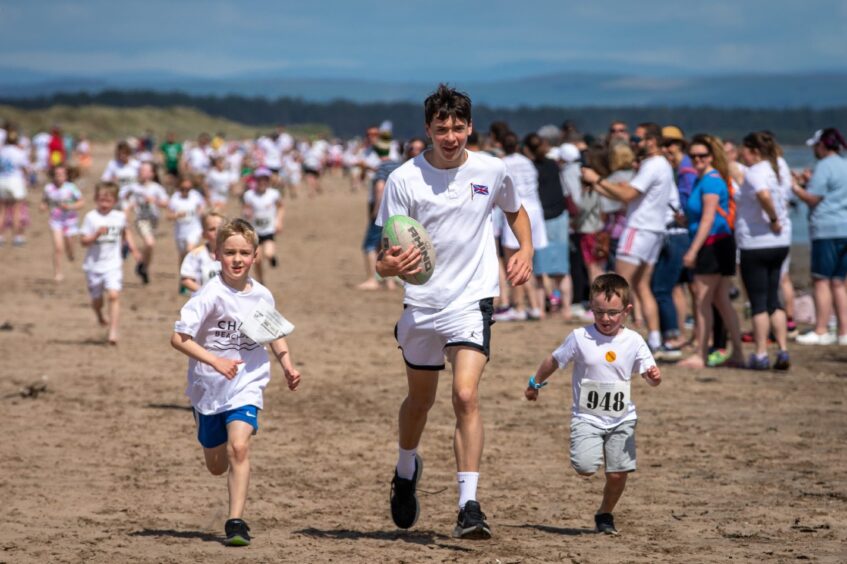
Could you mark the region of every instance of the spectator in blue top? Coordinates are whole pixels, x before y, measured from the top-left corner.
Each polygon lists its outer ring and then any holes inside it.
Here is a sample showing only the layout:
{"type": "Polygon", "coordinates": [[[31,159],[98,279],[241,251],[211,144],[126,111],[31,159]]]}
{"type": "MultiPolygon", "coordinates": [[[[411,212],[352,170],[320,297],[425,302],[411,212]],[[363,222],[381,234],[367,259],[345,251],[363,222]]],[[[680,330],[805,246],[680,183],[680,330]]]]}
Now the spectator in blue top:
{"type": "Polygon", "coordinates": [[[815,330],[797,338],[798,344],[847,345],[847,290],[844,285],[847,274],[847,161],[840,154],[841,149],[847,147],[847,142],[836,128],[827,128],[816,132],[806,143],[812,147],[818,161],[813,173],[806,172],[793,183],[793,193],[809,207],[809,227],[811,243],[811,272],[814,282],[814,294],[816,314],[816,325],[815,330]],[[828,323],[834,305],[838,325],[838,337],[828,333],[828,323]],[[805,184],[805,191],[799,184],[805,184]]]}
{"type": "Polygon", "coordinates": [[[729,330],[732,342],[732,352],[727,362],[737,366],[744,365],[739,321],[730,299],[731,278],[735,273],[735,261],[736,251],[732,228],[733,212],[728,184],[730,179],[729,165],[720,140],[708,135],[696,135],[689,145],[689,154],[697,176],[686,204],[685,210],[691,242],[683,257],[683,265],[693,271],[692,291],[695,301],[696,336],[697,342],[696,354],[680,362],[680,367],[701,368],[706,365],[709,351],[709,339],[712,333],[714,305],[729,330]]]}

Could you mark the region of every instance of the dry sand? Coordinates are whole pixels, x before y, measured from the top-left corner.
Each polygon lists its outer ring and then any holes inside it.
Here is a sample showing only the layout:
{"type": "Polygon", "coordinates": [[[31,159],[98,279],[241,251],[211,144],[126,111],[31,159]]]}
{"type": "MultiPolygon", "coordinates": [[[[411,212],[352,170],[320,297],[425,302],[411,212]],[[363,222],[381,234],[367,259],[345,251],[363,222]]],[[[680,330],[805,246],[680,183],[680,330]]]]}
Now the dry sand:
{"type": "Polygon", "coordinates": [[[493,356],[480,389],[487,439],[479,493],[495,536],[489,543],[450,539],[456,502],[449,379],[442,383],[421,447],[427,468],[420,485],[422,513],[413,531],[395,530],[388,512],[389,483],[396,450],[396,412],[406,390],[402,362],[391,332],[401,309],[400,293],[360,293],[351,288],[362,277],[359,245],[364,229],[364,194],[351,194],[340,179],[329,179],[324,197],[289,201],[279,269],[271,271],[267,282],[286,316],[298,326],[289,343],[304,379],[300,391],[290,393],[276,366],[252,452],[253,473],[246,516],[256,540],[248,549],[229,549],[220,544],[226,512],[226,481],[205,471],[184,389],[186,360],[167,344],[183,298],[177,294],[175,251],[167,224],[162,230],[149,287],[141,287],[126,261],[121,344],[110,348],[90,309],[78,258],[61,285],[53,283],[46,218],[36,212],[28,246],[0,248],[0,319],[13,327],[0,332],[0,405],[4,438],[0,446],[0,492],[3,498],[0,562],[222,562],[226,561],[355,562],[467,561],[472,562],[606,562],[847,561],[847,414],[847,347],[793,348],[794,366],[788,374],[720,369],[687,372],[668,365],[659,389],[637,382],[632,391],[639,410],[639,465],[615,514],[622,535],[614,538],[592,534],[592,516],[601,495],[602,477],[580,479],[568,465],[569,373],[558,373],[537,405],[521,399],[526,377],[574,326],[555,321],[494,326],[493,356]],[[46,390],[35,397],[21,397],[20,389],[46,380],[46,390]]]}

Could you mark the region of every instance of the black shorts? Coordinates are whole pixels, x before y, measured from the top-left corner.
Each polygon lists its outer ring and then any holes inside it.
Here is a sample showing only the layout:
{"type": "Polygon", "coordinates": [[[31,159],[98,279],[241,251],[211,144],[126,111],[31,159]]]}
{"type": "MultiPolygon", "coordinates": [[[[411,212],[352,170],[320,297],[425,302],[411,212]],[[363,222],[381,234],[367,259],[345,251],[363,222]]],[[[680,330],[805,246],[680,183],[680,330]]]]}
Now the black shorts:
{"type": "Polygon", "coordinates": [[[278,175],[281,169],[278,167],[267,167],[274,175],[278,175]]]}
{"type": "Polygon", "coordinates": [[[303,174],[310,175],[317,177],[320,176],[320,172],[318,170],[308,167],[305,166],[302,168],[303,174]]]}
{"type": "Polygon", "coordinates": [[[258,237],[258,241],[260,245],[266,241],[274,241],[275,239],[275,234],[269,234],[267,235],[259,235],[258,237]]]}
{"type": "Polygon", "coordinates": [[[695,266],[693,271],[695,275],[710,275],[719,274],[722,276],[732,276],[735,274],[736,262],[736,249],[734,237],[728,236],[717,240],[710,244],[704,245],[698,253],[695,266]]]}

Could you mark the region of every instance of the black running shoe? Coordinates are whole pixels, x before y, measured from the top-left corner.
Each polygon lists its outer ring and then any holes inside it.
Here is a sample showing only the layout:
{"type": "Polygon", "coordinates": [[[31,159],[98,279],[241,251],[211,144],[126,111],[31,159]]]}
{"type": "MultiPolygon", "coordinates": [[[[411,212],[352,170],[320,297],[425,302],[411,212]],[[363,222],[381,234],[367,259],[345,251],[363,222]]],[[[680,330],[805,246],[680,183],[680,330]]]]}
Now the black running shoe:
{"type": "Polygon", "coordinates": [[[251,539],[249,532],[249,526],[242,519],[228,519],[225,524],[225,529],[226,539],[224,544],[228,546],[249,546],[251,539]]]}
{"type": "Polygon", "coordinates": [[[603,513],[601,514],[596,514],[595,517],[596,532],[611,535],[617,535],[618,531],[615,527],[612,513],[603,513]]]}
{"type": "Polygon", "coordinates": [[[404,479],[399,477],[395,468],[394,478],[391,483],[391,488],[390,505],[392,518],[396,526],[402,529],[407,529],[413,526],[416,522],[418,518],[420,509],[416,493],[416,486],[422,474],[423,468],[423,463],[421,457],[415,454],[415,472],[412,479],[404,479]]]}
{"type": "Polygon", "coordinates": [[[468,501],[463,509],[459,511],[456,528],[455,526],[452,537],[476,540],[486,540],[491,538],[491,531],[489,526],[486,521],[486,515],[481,511],[480,504],[476,501],[468,501]]]}

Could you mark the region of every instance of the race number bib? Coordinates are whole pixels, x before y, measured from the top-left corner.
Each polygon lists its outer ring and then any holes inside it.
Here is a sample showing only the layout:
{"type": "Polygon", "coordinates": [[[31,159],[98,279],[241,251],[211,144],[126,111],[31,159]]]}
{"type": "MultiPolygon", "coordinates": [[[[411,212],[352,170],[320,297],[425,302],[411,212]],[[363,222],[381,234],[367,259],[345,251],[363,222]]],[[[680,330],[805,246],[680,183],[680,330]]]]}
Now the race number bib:
{"type": "Polygon", "coordinates": [[[257,229],[263,229],[271,225],[271,220],[268,218],[256,218],[255,221],[255,225],[257,229]]]}
{"type": "Polygon", "coordinates": [[[254,309],[243,322],[241,329],[242,332],[255,342],[261,344],[266,344],[282,337],[289,335],[294,329],[294,325],[287,320],[268,303],[264,300],[260,300],[254,309]]]}
{"type": "Polygon", "coordinates": [[[580,384],[580,392],[579,409],[580,413],[593,415],[597,417],[603,417],[618,418],[624,415],[630,402],[630,381],[605,382],[583,379],[580,384]]]}

